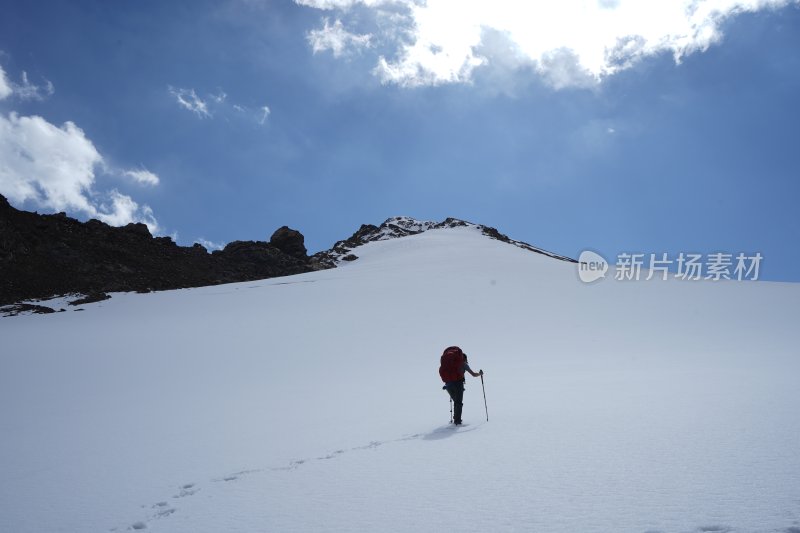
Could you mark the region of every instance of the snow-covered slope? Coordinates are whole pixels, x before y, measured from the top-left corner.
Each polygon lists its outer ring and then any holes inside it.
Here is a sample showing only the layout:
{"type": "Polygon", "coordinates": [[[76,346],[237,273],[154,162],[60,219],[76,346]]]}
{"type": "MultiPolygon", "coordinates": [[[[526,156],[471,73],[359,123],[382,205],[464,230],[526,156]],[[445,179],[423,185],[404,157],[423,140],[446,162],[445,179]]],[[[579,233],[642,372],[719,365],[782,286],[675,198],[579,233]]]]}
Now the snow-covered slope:
{"type": "Polygon", "coordinates": [[[148,294],[120,294],[77,312],[0,319],[0,532],[168,531],[173,532],[339,531],[734,532],[800,532],[800,419],[797,386],[800,364],[797,320],[800,286],[780,283],[620,282],[579,283],[575,265],[490,239],[474,226],[433,229],[398,239],[372,241],[353,250],[360,259],[332,270],[248,283],[148,294]],[[480,380],[468,376],[463,429],[448,428],[449,406],[436,371],[441,350],[452,343],[464,347],[474,368],[484,368],[490,422],[486,422],[480,380]]]}
{"type": "Polygon", "coordinates": [[[334,267],[348,261],[353,261],[359,258],[353,251],[368,243],[393,239],[419,234],[434,229],[440,229],[462,227],[473,228],[489,238],[495,239],[532,252],[537,253],[568,262],[576,262],[574,259],[552,253],[524,242],[511,239],[494,228],[454,218],[448,218],[441,222],[423,221],[404,216],[397,216],[388,219],[378,226],[367,224],[363,225],[352,236],[345,240],[339,241],[329,250],[319,252],[313,257],[314,261],[326,267],[334,267]]]}

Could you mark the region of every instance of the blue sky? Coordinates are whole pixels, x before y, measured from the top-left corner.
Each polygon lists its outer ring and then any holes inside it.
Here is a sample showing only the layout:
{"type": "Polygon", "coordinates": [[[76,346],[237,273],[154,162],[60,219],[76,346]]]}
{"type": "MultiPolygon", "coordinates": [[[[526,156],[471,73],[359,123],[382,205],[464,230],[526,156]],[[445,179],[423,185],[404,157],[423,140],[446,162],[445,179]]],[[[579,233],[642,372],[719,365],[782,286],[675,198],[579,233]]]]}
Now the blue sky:
{"type": "Polygon", "coordinates": [[[647,2],[606,1],[575,3],[575,10],[559,12],[512,2],[415,4],[409,0],[321,0],[283,1],[230,0],[190,2],[9,2],[0,20],[0,190],[16,207],[116,222],[143,221],[182,244],[268,238],[282,224],[301,230],[311,252],[329,247],[365,223],[378,223],[395,214],[437,220],[453,216],[496,227],[514,238],[572,257],[589,247],[612,259],[620,252],[762,253],[762,279],[800,281],[800,238],[798,122],[800,112],[800,3],[777,0],[716,0],[719,11],[702,14],[702,6],[664,14],[634,8],[647,2]]]}

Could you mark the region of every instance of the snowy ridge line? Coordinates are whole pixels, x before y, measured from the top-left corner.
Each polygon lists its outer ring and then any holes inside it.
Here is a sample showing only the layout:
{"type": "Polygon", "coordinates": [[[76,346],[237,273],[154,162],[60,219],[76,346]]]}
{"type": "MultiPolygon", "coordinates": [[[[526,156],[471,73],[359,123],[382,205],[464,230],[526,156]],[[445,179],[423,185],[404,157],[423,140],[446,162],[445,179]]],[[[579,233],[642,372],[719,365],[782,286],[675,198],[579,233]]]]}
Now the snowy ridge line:
{"type": "MultiPolygon", "coordinates": [[[[374,450],[386,444],[416,440],[440,440],[453,435],[476,430],[487,422],[482,422],[475,425],[465,424],[459,426],[447,425],[439,427],[427,433],[417,433],[385,441],[371,441],[367,444],[346,449],[338,449],[321,456],[293,460],[284,466],[247,469],[237,471],[220,477],[212,478],[208,481],[216,484],[220,483],[224,484],[237,481],[246,476],[260,473],[293,471],[306,464],[316,461],[324,461],[336,458],[350,451],[359,451],[374,450]]],[[[178,507],[170,505],[168,500],[161,500],[150,505],[141,505],[141,508],[153,510],[147,517],[137,521],[125,528],[112,527],[108,531],[132,530],[136,531],[148,529],[148,523],[169,517],[178,511],[178,507]]],[[[182,484],[177,487],[178,492],[172,495],[170,499],[177,500],[197,494],[201,489],[196,482],[182,484]]]]}
{"type": "Polygon", "coordinates": [[[410,217],[398,216],[389,218],[379,226],[367,224],[363,225],[349,238],[338,242],[329,250],[323,251],[312,256],[312,261],[322,268],[334,268],[344,261],[352,261],[358,258],[353,252],[356,248],[370,242],[381,241],[415,235],[434,229],[462,227],[472,227],[478,229],[484,235],[490,238],[516,246],[523,249],[559,260],[577,264],[575,259],[550,252],[522,241],[514,240],[501,233],[495,228],[450,217],[441,222],[427,221],[421,221],[410,217]]]}

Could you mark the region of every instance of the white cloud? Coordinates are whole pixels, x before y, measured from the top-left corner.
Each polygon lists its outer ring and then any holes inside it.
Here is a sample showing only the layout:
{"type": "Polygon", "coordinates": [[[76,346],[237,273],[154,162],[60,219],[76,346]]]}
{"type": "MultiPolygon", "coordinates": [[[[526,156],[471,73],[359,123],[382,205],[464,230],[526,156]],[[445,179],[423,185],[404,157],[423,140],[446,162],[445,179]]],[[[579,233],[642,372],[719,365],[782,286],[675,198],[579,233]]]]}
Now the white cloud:
{"type": "MultiPolygon", "coordinates": [[[[221,89],[215,94],[206,93],[204,97],[200,97],[194,89],[184,89],[168,86],[169,93],[175,98],[180,107],[193,112],[200,118],[222,118],[227,120],[233,115],[245,119],[249,122],[264,125],[271,113],[269,106],[251,107],[229,100],[228,94],[221,89]]],[[[152,180],[141,179],[140,182],[145,183],[152,180]]],[[[128,176],[136,178],[129,171],[128,176]]],[[[139,174],[138,179],[146,177],[139,174]]]]}
{"type": "Polygon", "coordinates": [[[211,116],[206,102],[197,95],[194,89],[187,89],[170,87],[168,87],[170,94],[176,98],[176,100],[180,106],[192,112],[201,118],[207,118],[211,116]]]}
{"type": "Polygon", "coordinates": [[[351,50],[356,50],[370,46],[370,42],[371,36],[367,34],[361,35],[351,33],[345,30],[341,20],[335,20],[333,25],[330,24],[328,18],[323,18],[323,28],[310,31],[307,36],[308,41],[312,46],[313,53],[321,52],[326,50],[330,50],[334,57],[341,57],[351,50]]]}
{"type": "Polygon", "coordinates": [[[261,109],[262,115],[259,121],[259,125],[263,125],[266,121],[271,112],[270,108],[267,106],[262,106],[261,109]]]}
{"type": "Polygon", "coordinates": [[[145,169],[140,169],[138,170],[127,170],[123,171],[123,175],[132,179],[136,182],[140,184],[153,186],[158,185],[160,181],[159,177],[155,174],[145,169]]]}
{"type": "Polygon", "coordinates": [[[0,190],[10,199],[19,202],[31,200],[58,211],[71,209],[94,214],[94,209],[85,194],[95,180],[94,169],[103,159],[81,129],[71,122],[66,122],[60,129],[38,116],[19,116],[13,112],[7,117],[0,115],[0,190]]]}
{"type": "Polygon", "coordinates": [[[32,202],[38,206],[55,211],[78,212],[117,225],[133,222],[145,222],[155,234],[158,230],[158,225],[149,206],[140,206],[130,197],[113,190],[108,193],[97,193],[92,190],[95,180],[95,169],[103,167],[103,158],[81,129],[71,122],[66,122],[59,128],[39,116],[22,116],[12,113],[7,116],[0,115],[0,192],[14,203],[32,202]]]}
{"type": "Polygon", "coordinates": [[[10,81],[2,67],[0,65],[0,100],[13,96],[23,100],[43,100],[54,94],[54,85],[50,81],[45,79],[43,85],[36,85],[30,81],[27,72],[23,71],[21,75],[21,82],[17,83],[10,81]]]}
{"type": "Polygon", "coordinates": [[[669,52],[678,63],[685,55],[704,50],[721,39],[721,25],[727,18],[742,13],[800,3],[796,0],[562,0],[551,2],[522,2],[518,0],[428,0],[422,3],[411,0],[295,0],[300,4],[319,9],[338,11],[336,23],[308,35],[315,49],[343,50],[348,42],[335,39],[337,35],[350,35],[342,21],[350,14],[362,21],[365,10],[373,11],[376,20],[393,21],[394,25],[378,24],[370,42],[386,53],[378,57],[375,72],[383,82],[409,86],[470,82],[476,69],[493,62],[514,68],[533,67],[555,88],[587,85],[631,67],[643,58],[669,52]],[[509,45],[502,53],[513,57],[513,61],[486,53],[484,40],[487,32],[505,35],[509,45]],[[380,17],[382,13],[392,13],[393,17],[380,17]],[[310,35],[319,35],[317,45],[310,35]]]}
{"type": "Polygon", "coordinates": [[[54,85],[48,80],[43,80],[45,81],[44,85],[36,85],[30,82],[28,78],[27,72],[23,71],[21,79],[22,83],[13,85],[14,95],[24,100],[43,100],[54,94],[54,85]]]}
{"type": "Polygon", "coordinates": [[[10,83],[1,65],[0,68],[0,101],[8,97],[12,94],[12,88],[10,83]]]}
{"type": "Polygon", "coordinates": [[[220,250],[224,248],[225,244],[216,243],[202,238],[198,238],[193,242],[200,244],[210,251],[215,250],[220,250]]]}
{"type": "Polygon", "coordinates": [[[108,202],[102,204],[99,210],[96,212],[95,217],[104,222],[110,225],[119,226],[127,224],[131,222],[141,222],[147,225],[152,234],[158,233],[160,229],[152,210],[149,206],[140,206],[129,196],[122,194],[115,190],[108,192],[108,202]]]}
{"type": "Polygon", "coordinates": [[[324,10],[341,9],[347,9],[357,5],[362,4],[369,7],[373,7],[383,5],[389,5],[395,3],[399,3],[395,0],[294,0],[297,4],[324,10]]]}

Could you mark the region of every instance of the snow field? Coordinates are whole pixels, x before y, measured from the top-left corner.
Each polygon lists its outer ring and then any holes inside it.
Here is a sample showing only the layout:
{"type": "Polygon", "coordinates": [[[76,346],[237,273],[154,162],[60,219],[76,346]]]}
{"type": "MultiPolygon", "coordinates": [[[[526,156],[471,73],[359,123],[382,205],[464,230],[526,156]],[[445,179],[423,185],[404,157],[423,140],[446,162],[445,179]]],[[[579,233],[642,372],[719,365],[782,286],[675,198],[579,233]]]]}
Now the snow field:
{"type": "Polygon", "coordinates": [[[470,531],[605,532],[788,532],[800,527],[800,417],[797,409],[798,333],[795,325],[800,286],[776,283],[603,282],[581,285],[574,266],[488,239],[470,228],[451,228],[366,245],[354,251],[360,260],[333,270],[255,282],[142,295],[121,293],[84,311],[0,319],[0,429],[0,531],[310,531],[437,531],[444,527],[470,531]],[[473,370],[484,368],[490,421],[486,424],[480,380],[467,376],[464,417],[469,425],[457,431],[447,427],[449,402],[436,373],[442,348],[457,343],[468,353],[473,370]]]}

